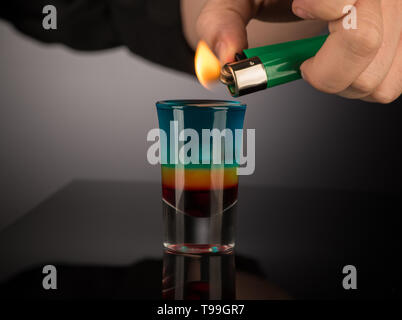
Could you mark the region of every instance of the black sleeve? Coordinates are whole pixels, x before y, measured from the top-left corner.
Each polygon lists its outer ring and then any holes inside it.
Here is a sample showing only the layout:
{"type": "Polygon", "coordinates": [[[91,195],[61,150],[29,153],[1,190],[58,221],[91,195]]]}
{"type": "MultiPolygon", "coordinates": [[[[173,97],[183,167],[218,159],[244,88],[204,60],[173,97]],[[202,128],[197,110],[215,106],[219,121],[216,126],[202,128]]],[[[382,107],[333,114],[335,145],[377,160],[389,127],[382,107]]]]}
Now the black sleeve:
{"type": "Polygon", "coordinates": [[[133,52],[153,62],[188,73],[194,74],[193,57],[194,53],[187,43],[183,35],[180,14],[180,0],[174,0],[39,0],[5,0],[0,3],[0,17],[10,22],[21,32],[40,41],[47,43],[61,43],[77,50],[100,50],[123,45],[128,47],[133,52]],[[42,12],[43,6],[53,4],[57,9],[57,30],[43,30],[42,21],[45,16],[42,12]]]}

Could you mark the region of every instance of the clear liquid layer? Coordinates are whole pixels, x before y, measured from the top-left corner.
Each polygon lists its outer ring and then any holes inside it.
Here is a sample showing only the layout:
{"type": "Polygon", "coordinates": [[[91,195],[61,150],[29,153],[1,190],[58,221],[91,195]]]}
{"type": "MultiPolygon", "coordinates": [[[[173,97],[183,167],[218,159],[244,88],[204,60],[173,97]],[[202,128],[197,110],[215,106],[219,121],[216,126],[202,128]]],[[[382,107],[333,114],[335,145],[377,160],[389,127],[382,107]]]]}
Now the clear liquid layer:
{"type": "Polygon", "coordinates": [[[230,250],[234,247],[235,231],[235,224],[237,201],[228,206],[225,210],[213,213],[203,217],[187,214],[171,205],[163,199],[163,214],[165,230],[164,246],[169,249],[177,252],[190,253],[208,253],[224,252],[230,250]]]}

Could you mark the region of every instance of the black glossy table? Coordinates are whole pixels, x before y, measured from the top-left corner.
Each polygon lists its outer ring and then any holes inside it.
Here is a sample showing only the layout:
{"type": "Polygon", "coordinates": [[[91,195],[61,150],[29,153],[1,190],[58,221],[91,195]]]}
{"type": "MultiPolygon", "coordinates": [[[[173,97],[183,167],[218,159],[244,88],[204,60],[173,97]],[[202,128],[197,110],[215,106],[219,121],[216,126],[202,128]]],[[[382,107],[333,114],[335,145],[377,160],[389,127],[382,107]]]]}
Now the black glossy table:
{"type": "MultiPolygon", "coordinates": [[[[314,190],[240,186],[237,233],[236,260],[237,297],[253,299],[289,298],[376,298],[397,297],[401,295],[399,264],[401,238],[398,218],[402,211],[400,195],[336,190],[314,190]],[[344,290],[342,284],[344,265],[354,265],[357,269],[357,290],[344,290]]],[[[161,298],[162,254],[161,188],[158,184],[135,182],[107,181],[73,181],[0,233],[0,296],[4,298],[112,298],[157,299],[161,298]],[[42,290],[42,267],[47,264],[56,265],[58,274],[58,289],[52,292],[42,290]]]]}

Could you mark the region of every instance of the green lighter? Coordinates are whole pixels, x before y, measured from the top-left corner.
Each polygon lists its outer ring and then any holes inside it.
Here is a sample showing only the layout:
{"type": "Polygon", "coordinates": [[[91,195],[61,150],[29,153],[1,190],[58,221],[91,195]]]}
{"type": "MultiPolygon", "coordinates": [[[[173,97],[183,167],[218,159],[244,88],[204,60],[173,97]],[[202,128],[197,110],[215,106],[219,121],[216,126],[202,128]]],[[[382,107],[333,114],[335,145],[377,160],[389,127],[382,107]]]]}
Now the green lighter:
{"type": "Polygon", "coordinates": [[[323,45],[328,35],[315,37],[260,47],[247,49],[240,54],[236,55],[236,61],[225,65],[222,69],[220,79],[228,88],[232,96],[236,97],[279,85],[301,78],[300,67],[304,61],[314,56],[323,45]]]}

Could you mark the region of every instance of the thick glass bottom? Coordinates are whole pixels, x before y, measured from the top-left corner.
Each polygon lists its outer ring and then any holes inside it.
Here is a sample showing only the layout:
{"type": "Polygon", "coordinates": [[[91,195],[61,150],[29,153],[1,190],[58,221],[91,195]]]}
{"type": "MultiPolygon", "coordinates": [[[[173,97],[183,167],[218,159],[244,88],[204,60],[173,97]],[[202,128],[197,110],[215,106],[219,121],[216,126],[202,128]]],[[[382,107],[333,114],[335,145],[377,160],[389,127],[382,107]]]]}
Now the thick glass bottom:
{"type": "Polygon", "coordinates": [[[224,252],[233,249],[235,242],[235,224],[237,201],[222,212],[213,214],[206,217],[202,217],[189,215],[175,208],[165,201],[163,201],[163,211],[165,234],[164,246],[170,250],[185,253],[213,253],[224,252]]]}

